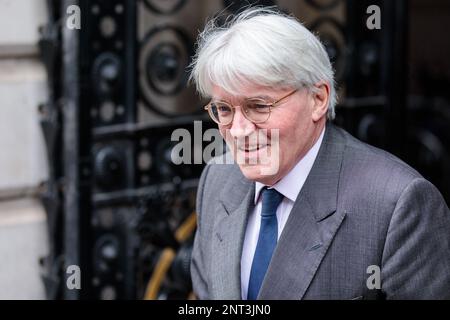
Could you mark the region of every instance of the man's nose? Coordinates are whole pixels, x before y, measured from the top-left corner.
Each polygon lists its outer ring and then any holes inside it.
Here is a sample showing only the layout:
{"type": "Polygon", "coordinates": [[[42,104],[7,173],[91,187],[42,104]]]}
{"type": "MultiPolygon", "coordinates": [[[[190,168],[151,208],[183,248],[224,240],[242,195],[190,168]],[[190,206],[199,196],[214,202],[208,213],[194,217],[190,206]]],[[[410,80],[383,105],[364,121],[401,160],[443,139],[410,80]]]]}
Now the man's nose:
{"type": "Polygon", "coordinates": [[[242,108],[239,107],[235,109],[235,111],[233,121],[230,130],[230,134],[235,138],[245,137],[250,135],[255,129],[255,125],[249,120],[244,116],[243,112],[244,112],[242,108]]]}

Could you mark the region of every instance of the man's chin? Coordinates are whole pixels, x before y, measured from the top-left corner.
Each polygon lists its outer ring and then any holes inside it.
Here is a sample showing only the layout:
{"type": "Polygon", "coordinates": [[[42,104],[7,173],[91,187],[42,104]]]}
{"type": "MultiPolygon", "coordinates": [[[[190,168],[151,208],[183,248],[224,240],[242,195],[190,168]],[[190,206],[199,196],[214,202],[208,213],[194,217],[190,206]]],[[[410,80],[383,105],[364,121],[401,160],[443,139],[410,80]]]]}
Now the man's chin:
{"type": "Polygon", "coordinates": [[[275,183],[278,170],[275,170],[269,166],[257,164],[257,165],[242,164],[238,166],[243,174],[248,180],[255,181],[268,185],[271,185],[275,183]]]}

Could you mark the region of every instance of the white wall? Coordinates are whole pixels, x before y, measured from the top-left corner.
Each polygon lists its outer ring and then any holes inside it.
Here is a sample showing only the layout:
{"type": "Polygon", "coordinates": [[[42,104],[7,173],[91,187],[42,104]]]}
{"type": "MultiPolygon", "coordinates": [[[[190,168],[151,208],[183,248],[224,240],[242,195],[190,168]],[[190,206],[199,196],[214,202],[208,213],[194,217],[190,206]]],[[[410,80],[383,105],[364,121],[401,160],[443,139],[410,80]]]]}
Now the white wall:
{"type": "Polygon", "coordinates": [[[36,43],[39,35],[38,26],[46,22],[47,18],[46,4],[46,0],[0,0],[0,55],[9,55],[16,56],[20,54],[27,55],[31,53],[37,53],[36,43]]]}
{"type": "Polygon", "coordinates": [[[45,298],[44,288],[40,276],[39,258],[47,253],[48,248],[46,224],[46,215],[40,202],[36,198],[25,196],[23,190],[33,190],[48,177],[48,170],[44,140],[40,128],[37,107],[40,103],[46,102],[46,73],[38,58],[38,27],[47,21],[46,0],[0,0],[0,262],[0,299],[40,299],[45,298]],[[12,200],[6,200],[12,196],[12,200]]]}
{"type": "Polygon", "coordinates": [[[46,82],[45,70],[38,61],[29,59],[0,59],[0,186],[0,190],[21,188],[35,186],[47,178],[48,174],[45,146],[39,122],[37,105],[46,101],[46,82]]]}
{"type": "Polygon", "coordinates": [[[37,200],[27,198],[13,201],[4,201],[0,202],[0,261],[0,299],[45,299],[45,293],[42,281],[40,277],[39,257],[43,256],[47,254],[48,243],[46,230],[45,213],[37,200]]]}

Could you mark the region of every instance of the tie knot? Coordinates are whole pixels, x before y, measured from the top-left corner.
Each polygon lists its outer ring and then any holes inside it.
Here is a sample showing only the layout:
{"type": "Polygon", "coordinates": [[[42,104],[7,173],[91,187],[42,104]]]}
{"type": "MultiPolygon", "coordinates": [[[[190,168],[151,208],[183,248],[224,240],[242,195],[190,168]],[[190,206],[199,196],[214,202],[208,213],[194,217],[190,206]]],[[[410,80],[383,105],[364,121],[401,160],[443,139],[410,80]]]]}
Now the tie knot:
{"type": "Polygon", "coordinates": [[[277,190],[273,189],[269,189],[265,187],[262,192],[262,207],[261,216],[271,216],[276,214],[276,211],[278,206],[281,202],[283,198],[283,195],[278,192],[277,190]]]}

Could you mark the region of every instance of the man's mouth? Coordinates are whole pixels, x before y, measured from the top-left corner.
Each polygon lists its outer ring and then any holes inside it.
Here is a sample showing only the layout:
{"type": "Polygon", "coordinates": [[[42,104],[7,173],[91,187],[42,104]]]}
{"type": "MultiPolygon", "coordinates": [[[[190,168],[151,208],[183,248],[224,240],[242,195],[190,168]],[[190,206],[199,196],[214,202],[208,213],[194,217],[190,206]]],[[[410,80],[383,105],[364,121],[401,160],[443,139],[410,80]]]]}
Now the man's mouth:
{"type": "Polygon", "coordinates": [[[267,147],[267,145],[256,145],[252,146],[240,146],[237,148],[241,151],[246,152],[252,152],[257,151],[263,149],[267,147]]]}

